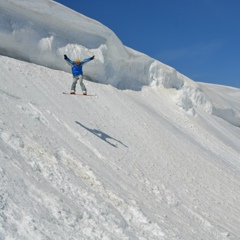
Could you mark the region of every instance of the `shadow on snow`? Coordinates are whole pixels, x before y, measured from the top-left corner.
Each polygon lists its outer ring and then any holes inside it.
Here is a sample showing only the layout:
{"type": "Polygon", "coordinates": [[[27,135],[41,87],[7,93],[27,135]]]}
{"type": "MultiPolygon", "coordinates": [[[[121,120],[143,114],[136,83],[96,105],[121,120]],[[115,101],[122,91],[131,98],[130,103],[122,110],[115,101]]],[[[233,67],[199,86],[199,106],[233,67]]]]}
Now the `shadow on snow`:
{"type": "Polygon", "coordinates": [[[127,146],[120,141],[114,138],[99,130],[95,129],[91,129],[85,126],[79,122],[77,121],[75,121],[76,123],[96,136],[98,137],[110,145],[116,148],[117,148],[117,145],[110,142],[109,140],[111,140],[116,141],[116,142],[121,144],[122,145],[127,148],[127,146]]]}

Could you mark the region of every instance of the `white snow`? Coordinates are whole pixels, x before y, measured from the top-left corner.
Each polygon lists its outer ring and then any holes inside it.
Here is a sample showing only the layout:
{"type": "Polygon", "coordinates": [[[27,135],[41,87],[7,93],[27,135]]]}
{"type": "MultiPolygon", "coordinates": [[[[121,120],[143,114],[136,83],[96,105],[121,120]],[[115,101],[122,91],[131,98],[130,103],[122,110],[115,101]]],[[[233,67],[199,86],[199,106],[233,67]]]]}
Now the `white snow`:
{"type": "MultiPolygon", "coordinates": [[[[195,82],[168,66],[132,49],[125,47],[111,30],[99,23],[50,0],[5,0],[0,2],[0,185],[0,239],[42,239],[94,239],[185,240],[240,239],[240,89],[195,82]],[[70,58],[95,56],[95,60],[84,66],[85,81],[89,94],[97,94],[91,97],[62,95],[62,91],[69,91],[72,82],[72,78],[69,67],[63,59],[63,54],[67,54],[70,58]]],[[[79,84],[76,91],[80,91],[79,84]]]]}

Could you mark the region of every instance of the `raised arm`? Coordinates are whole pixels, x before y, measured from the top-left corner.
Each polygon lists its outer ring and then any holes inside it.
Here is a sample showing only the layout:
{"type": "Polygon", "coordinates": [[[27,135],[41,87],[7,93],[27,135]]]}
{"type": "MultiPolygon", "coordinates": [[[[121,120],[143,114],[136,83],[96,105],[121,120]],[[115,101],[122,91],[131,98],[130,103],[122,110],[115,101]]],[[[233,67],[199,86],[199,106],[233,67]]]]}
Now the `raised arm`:
{"type": "Polygon", "coordinates": [[[84,59],[81,63],[82,64],[83,64],[92,60],[93,60],[95,56],[92,56],[92,57],[84,59]]]}
{"type": "Polygon", "coordinates": [[[69,64],[74,65],[74,61],[73,61],[66,56],[68,55],[64,55],[64,58],[69,64]]]}

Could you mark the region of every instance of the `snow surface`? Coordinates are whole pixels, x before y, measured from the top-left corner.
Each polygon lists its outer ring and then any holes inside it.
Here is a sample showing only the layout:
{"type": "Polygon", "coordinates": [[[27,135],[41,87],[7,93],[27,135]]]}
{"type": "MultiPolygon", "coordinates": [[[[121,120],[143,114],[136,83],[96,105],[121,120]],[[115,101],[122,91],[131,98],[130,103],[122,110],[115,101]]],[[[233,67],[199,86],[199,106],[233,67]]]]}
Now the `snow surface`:
{"type": "Polygon", "coordinates": [[[168,66],[132,49],[126,48],[111,30],[99,23],[50,0],[5,0],[0,2],[0,186],[0,239],[84,239],[114,239],[185,240],[240,239],[240,94],[240,89],[195,82],[168,66]],[[95,60],[84,66],[85,80],[89,93],[97,96],[90,97],[62,95],[62,91],[69,91],[72,81],[69,66],[63,61],[63,54],[67,54],[70,58],[96,56],[95,60]]]}

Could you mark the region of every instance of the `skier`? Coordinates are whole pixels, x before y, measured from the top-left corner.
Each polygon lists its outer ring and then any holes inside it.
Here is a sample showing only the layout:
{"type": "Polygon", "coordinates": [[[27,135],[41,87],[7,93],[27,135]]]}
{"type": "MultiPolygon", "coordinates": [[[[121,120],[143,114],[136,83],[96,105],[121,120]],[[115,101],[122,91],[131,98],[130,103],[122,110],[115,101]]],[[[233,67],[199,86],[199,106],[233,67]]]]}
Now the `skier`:
{"type": "Polygon", "coordinates": [[[72,66],[73,82],[71,88],[71,94],[75,94],[77,81],[79,80],[80,81],[80,85],[83,93],[83,95],[87,95],[87,90],[83,82],[83,73],[82,68],[83,64],[84,64],[94,59],[95,56],[93,56],[89,58],[87,58],[82,61],[79,60],[81,59],[75,59],[77,60],[73,61],[66,56],[68,55],[64,55],[64,59],[72,66]]]}

